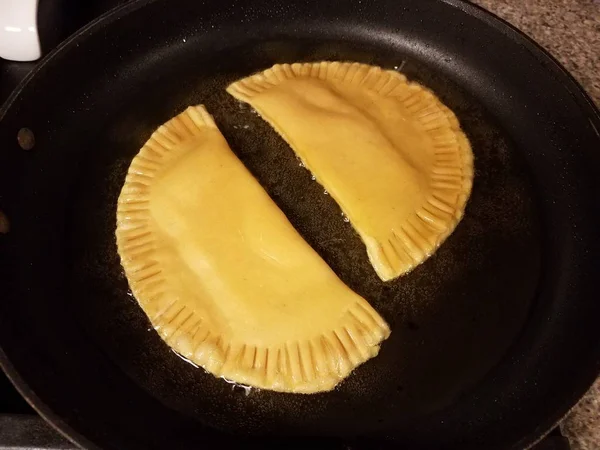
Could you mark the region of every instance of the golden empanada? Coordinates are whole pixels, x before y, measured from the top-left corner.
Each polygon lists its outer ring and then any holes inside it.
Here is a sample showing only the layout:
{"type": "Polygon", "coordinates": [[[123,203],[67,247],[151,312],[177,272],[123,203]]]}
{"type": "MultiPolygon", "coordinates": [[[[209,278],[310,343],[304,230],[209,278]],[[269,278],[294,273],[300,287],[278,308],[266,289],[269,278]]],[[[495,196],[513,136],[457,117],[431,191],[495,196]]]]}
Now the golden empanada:
{"type": "Polygon", "coordinates": [[[133,293],[163,339],[180,354],[214,374],[244,384],[277,391],[309,393],[330,390],[357,366],[378,353],[380,343],[390,334],[387,324],[365,300],[346,286],[297,232],[259,184],[229,148],[211,117],[202,106],[191,107],[162,126],[155,132],[132,161],[118,202],[116,234],[119,254],[133,293]]]}
{"type": "Polygon", "coordinates": [[[430,256],[454,229],[461,218],[471,189],[473,174],[473,159],[470,145],[454,114],[438,100],[434,94],[417,83],[411,83],[400,73],[357,63],[321,62],[317,63],[275,65],[269,69],[231,84],[226,90],[235,97],[250,104],[289,144],[305,165],[338,203],[366,245],[369,258],[381,280],[390,280],[410,270],[430,256]]]}

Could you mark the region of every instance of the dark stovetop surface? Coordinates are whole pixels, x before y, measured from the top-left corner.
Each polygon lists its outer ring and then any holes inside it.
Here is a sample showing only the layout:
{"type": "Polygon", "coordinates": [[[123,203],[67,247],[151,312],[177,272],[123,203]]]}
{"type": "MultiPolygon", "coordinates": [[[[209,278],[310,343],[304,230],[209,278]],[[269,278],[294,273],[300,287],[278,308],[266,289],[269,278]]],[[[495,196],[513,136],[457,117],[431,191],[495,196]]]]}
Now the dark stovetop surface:
{"type": "MultiPolygon", "coordinates": [[[[75,447],[67,441],[42,420],[17,392],[4,374],[0,370],[0,450],[74,449],[75,447]]],[[[56,44],[82,26],[112,8],[130,0],[52,0],[54,11],[45,10],[44,18],[40,17],[39,25],[43,50],[46,54],[56,44]],[[48,18],[53,23],[43,22],[48,18]]],[[[20,81],[29,73],[36,63],[17,63],[0,60],[0,104],[4,102],[20,81]]],[[[534,450],[568,450],[569,446],[557,427],[549,436],[536,446],[534,450]]],[[[40,0],[40,5],[49,4],[49,0],[40,0]]]]}

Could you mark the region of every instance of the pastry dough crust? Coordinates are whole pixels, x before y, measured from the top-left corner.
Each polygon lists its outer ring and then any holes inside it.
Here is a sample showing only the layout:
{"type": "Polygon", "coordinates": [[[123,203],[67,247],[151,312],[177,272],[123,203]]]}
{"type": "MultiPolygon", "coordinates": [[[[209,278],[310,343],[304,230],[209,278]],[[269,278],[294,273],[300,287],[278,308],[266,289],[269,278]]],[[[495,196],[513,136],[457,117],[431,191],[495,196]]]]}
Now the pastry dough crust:
{"type": "Polygon", "coordinates": [[[297,232],[284,215],[230,149],[211,117],[202,106],[191,107],[159,128],[146,143],[132,162],[118,201],[116,234],[119,254],[133,293],[159,334],[175,351],[214,374],[239,383],[277,391],[309,393],[330,390],[356,367],[378,353],[380,343],[390,334],[387,324],[365,300],[347,287],[297,232]]]}
{"type": "Polygon", "coordinates": [[[234,97],[251,105],[289,144],[305,165],[338,203],[366,245],[368,256],[379,277],[385,281],[406,273],[429,257],[455,228],[462,217],[471,189],[473,176],[473,158],[469,141],[461,130],[456,116],[431,92],[417,83],[411,83],[400,73],[358,63],[320,62],[276,65],[269,69],[231,84],[227,90],[234,97]]]}

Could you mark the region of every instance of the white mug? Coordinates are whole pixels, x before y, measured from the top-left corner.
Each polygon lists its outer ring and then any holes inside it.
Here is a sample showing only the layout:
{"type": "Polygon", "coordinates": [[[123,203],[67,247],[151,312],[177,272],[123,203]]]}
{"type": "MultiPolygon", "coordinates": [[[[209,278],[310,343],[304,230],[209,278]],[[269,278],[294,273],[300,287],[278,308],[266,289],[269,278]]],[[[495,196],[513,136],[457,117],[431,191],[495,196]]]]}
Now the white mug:
{"type": "Polygon", "coordinates": [[[38,0],[0,0],[0,58],[16,61],[33,61],[41,57],[41,51],[37,20],[37,16],[38,0]]]}

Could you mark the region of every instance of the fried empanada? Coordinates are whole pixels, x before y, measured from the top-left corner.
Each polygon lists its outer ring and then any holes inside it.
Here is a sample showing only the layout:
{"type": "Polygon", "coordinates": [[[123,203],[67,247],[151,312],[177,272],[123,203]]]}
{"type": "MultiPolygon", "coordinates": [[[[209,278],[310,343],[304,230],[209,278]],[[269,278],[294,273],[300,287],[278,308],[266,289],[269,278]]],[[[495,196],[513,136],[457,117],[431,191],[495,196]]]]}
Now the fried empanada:
{"type": "Polygon", "coordinates": [[[358,63],[321,62],[276,65],[269,69],[231,84],[227,90],[234,97],[251,105],[288,143],[306,166],[337,202],[365,244],[370,261],[380,278],[385,281],[406,273],[431,255],[455,228],[462,216],[471,190],[473,175],[473,158],[469,141],[461,130],[456,117],[433,93],[417,83],[411,83],[400,73],[358,63]]]}
{"type": "Polygon", "coordinates": [[[161,337],[181,355],[215,375],[243,384],[277,391],[309,393],[330,390],[359,365],[378,353],[380,343],[390,334],[387,324],[369,304],[345,285],[298,233],[260,185],[230,149],[211,117],[202,106],[189,108],[160,127],[149,139],[131,163],[118,203],[116,234],[119,254],[133,293],[161,337]]]}

